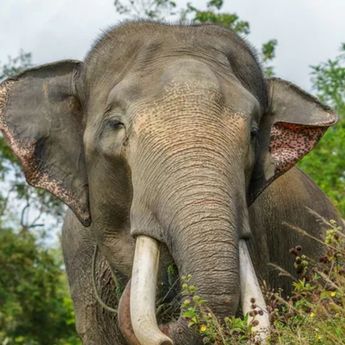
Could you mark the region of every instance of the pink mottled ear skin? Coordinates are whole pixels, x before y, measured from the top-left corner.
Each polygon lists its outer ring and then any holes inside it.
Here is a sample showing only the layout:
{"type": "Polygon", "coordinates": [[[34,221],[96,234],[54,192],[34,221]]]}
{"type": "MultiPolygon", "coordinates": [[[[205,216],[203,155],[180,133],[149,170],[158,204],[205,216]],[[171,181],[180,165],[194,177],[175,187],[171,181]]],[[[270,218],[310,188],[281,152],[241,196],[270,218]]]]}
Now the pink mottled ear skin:
{"type": "Polygon", "coordinates": [[[252,204],[265,188],[277,178],[286,172],[296,164],[305,155],[312,150],[329,127],[336,123],[338,118],[331,108],[320,103],[318,99],[307,93],[295,85],[279,78],[272,78],[267,80],[267,89],[270,100],[269,105],[263,118],[261,126],[264,130],[261,139],[261,150],[254,169],[248,195],[248,205],[252,204]]]}
{"type": "Polygon", "coordinates": [[[310,152],[320,139],[325,131],[326,127],[310,127],[293,124],[278,122],[273,125],[271,131],[271,136],[269,149],[275,166],[275,174],[281,175],[292,167],[305,155],[310,152]]]}

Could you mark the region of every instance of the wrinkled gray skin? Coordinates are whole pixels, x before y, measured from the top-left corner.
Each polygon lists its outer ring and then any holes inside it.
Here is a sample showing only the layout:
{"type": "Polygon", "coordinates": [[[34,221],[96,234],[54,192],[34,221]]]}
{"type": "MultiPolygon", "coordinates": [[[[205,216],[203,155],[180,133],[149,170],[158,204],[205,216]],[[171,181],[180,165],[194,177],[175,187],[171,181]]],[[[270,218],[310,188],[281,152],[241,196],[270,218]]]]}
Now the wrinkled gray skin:
{"type": "MultiPolygon", "coordinates": [[[[289,281],[278,276],[267,263],[273,263],[293,273],[293,259],[289,257],[288,249],[297,244],[302,244],[306,254],[314,258],[321,254],[322,248],[307,238],[302,238],[282,222],[288,222],[320,237],[324,228],[307,210],[306,205],[328,219],[338,219],[337,213],[326,197],[308,177],[292,166],[314,146],[323,133],[337,118],[331,111],[291,84],[280,80],[265,81],[255,57],[244,41],[232,32],[213,25],[193,26],[172,26],[150,23],[127,23],[108,32],[95,45],[84,62],[66,61],[34,69],[0,85],[0,119],[3,132],[22,163],[29,183],[49,190],[71,207],[64,224],[62,242],[66,266],[77,319],[77,330],[84,344],[127,344],[118,328],[116,315],[104,310],[97,302],[92,288],[91,262],[95,244],[99,246],[101,253],[97,260],[97,287],[104,301],[113,307],[117,306],[109,265],[125,287],[130,277],[136,236],[142,234],[157,239],[162,246],[159,293],[164,296],[167,264],[175,262],[180,275],[191,274],[193,283],[218,317],[236,314],[240,299],[238,239],[247,238],[258,277],[273,287],[287,288],[289,281]],[[283,131],[277,134],[271,129],[275,126],[283,131]],[[300,139],[295,146],[295,132],[300,139]]],[[[179,320],[164,328],[176,344],[199,344],[200,340],[179,320]]]]}

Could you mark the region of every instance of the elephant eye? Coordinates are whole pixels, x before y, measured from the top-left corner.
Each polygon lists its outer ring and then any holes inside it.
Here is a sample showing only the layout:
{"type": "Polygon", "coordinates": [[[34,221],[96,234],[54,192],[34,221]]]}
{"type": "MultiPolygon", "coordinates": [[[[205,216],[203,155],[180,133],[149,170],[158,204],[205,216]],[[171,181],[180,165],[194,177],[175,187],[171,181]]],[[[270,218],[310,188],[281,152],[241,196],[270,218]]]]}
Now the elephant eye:
{"type": "Polygon", "coordinates": [[[257,137],[259,132],[259,128],[255,127],[254,126],[251,130],[251,138],[253,139],[257,137]]]}
{"type": "Polygon", "coordinates": [[[124,125],[120,120],[116,119],[110,119],[106,121],[105,127],[111,129],[116,130],[114,129],[119,129],[124,128],[124,125]]]}

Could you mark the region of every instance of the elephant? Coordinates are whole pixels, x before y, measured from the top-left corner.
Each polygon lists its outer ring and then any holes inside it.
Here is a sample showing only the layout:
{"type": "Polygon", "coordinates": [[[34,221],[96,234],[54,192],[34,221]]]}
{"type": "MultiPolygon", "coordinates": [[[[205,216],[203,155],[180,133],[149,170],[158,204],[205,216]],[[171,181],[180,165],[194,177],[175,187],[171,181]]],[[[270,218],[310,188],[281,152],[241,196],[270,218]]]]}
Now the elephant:
{"type": "Polygon", "coordinates": [[[63,224],[62,242],[65,264],[76,315],[77,331],[85,345],[115,345],[202,344],[202,340],[187,324],[181,315],[162,322],[156,318],[155,297],[169,295],[172,300],[180,293],[180,287],[167,291],[168,267],[175,266],[178,278],[187,275],[218,318],[237,314],[244,296],[241,282],[246,282],[246,270],[241,274],[241,244],[248,248],[254,272],[249,274],[254,280],[267,282],[268,286],[289,289],[290,279],[278,275],[268,263],[273,263],[293,274],[293,260],[287,252],[292,245],[301,244],[306,255],[316,259],[324,250],[321,245],[293,230],[287,224],[291,224],[318,238],[324,234],[325,227],[309,209],[328,219],[341,220],[337,210],[308,176],[295,167],[296,163],[316,145],[326,130],[338,120],[332,110],[295,85],[279,78],[265,78],[253,49],[233,31],[213,24],[175,25],[144,21],[130,21],[111,28],[96,42],[83,61],[66,60],[32,68],[0,83],[0,126],[5,138],[21,164],[28,183],[51,192],[69,207],[63,224]]]}

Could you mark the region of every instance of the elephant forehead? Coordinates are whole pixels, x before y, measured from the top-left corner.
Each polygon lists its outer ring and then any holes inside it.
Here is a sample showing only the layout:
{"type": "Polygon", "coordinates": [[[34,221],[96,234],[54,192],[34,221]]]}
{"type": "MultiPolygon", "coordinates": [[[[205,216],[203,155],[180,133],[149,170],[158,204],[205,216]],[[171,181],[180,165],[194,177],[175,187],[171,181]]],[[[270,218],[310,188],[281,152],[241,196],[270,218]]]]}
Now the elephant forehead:
{"type": "Polygon", "coordinates": [[[204,82],[199,82],[170,83],[164,87],[160,95],[154,101],[142,102],[138,105],[134,105],[131,110],[133,129],[137,131],[147,128],[148,123],[165,124],[168,126],[172,125],[176,128],[181,125],[184,126],[189,124],[194,120],[198,126],[204,121],[206,126],[209,121],[221,124],[225,122],[238,123],[238,124],[247,122],[250,117],[250,112],[244,112],[230,107],[226,104],[224,95],[216,88],[204,82]]]}
{"type": "Polygon", "coordinates": [[[200,58],[193,57],[174,57],[174,59],[162,59],[166,62],[166,66],[163,70],[163,72],[160,78],[162,83],[170,85],[170,83],[175,84],[182,82],[188,81],[192,86],[194,82],[195,87],[200,83],[200,87],[218,89],[220,89],[220,85],[217,77],[214,71],[211,67],[213,63],[201,61],[200,62],[200,58]]]}
{"type": "Polygon", "coordinates": [[[152,108],[142,109],[136,120],[133,124],[132,141],[135,147],[140,147],[144,143],[153,147],[149,150],[159,150],[164,148],[173,147],[175,142],[179,146],[190,145],[202,148],[210,145],[216,148],[224,148],[224,145],[229,147],[235,144],[242,145],[248,136],[248,116],[241,113],[235,113],[227,109],[223,109],[223,114],[219,115],[210,115],[202,109],[194,108],[192,105],[190,113],[188,109],[181,113],[170,109],[169,115],[167,108],[162,113],[158,110],[152,108]]]}

